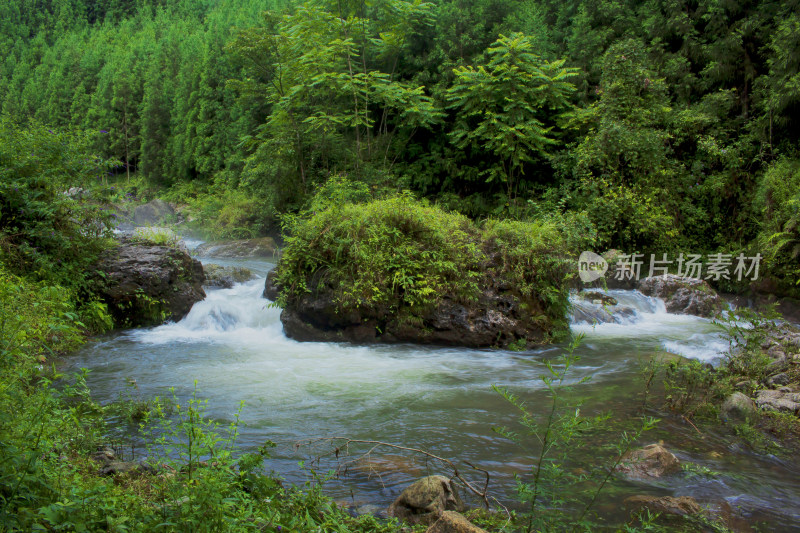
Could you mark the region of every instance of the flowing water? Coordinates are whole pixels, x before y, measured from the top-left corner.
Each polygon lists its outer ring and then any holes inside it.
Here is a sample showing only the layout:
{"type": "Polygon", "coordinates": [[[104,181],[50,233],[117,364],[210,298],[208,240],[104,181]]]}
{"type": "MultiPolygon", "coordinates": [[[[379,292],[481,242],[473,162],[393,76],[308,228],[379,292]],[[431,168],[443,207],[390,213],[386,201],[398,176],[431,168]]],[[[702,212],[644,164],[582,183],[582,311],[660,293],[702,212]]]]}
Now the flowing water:
{"type": "MultiPolygon", "coordinates": [[[[88,382],[98,402],[114,401],[133,379],[141,396],[167,395],[173,386],[179,399],[191,396],[196,380],[199,396],[209,399],[208,413],[223,424],[231,422],[242,400],[240,446],[253,450],[269,438],[278,444],[268,466],[295,484],[308,478],[297,462],[331,449],[320,444],[296,448],[294,444],[321,436],[382,441],[421,449],[459,461],[466,460],[491,472],[491,492],[505,503],[514,500],[514,474],[530,472],[532,460],[526,450],[502,438],[491,428],[502,425],[516,427],[517,413],[491,386],[508,387],[534,411],[545,413],[548,402],[540,376],[547,372],[543,362],[561,354],[563,345],[522,352],[405,345],[371,346],[296,342],[283,335],[278,310],[261,297],[266,273],[273,265],[264,262],[208,260],[213,263],[246,265],[263,277],[230,289],[212,290],[182,321],[148,329],[129,330],[96,339],[67,362],[73,369],[90,368],[88,382]]],[[[587,412],[613,411],[616,418],[628,418],[641,413],[643,386],[640,365],[665,351],[713,363],[727,347],[717,326],[699,317],[667,314],[662,302],[633,291],[609,291],[628,311],[606,323],[573,322],[572,330],[586,334],[578,353],[582,357],[569,376],[573,383],[588,375],[592,379],[575,387],[587,412]]],[[[639,493],[694,496],[702,502],[726,502],[752,521],[767,521],[769,530],[792,531],[800,521],[800,470],[773,457],[752,453],[728,440],[725,428],[700,432],[685,421],[651,409],[648,413],[664,417],[656,430],[646,436],[642,444],[660,440],[682,460],[706,469],[704,475],[685,473],[654,483],[617,482],[599,512],[617,516],[623,496],[639,493]]],[[[328,485],[331,495],[366,510],[385,508],[410,481],[437,468],[395,450],[373,454],[373,462],[356,464],[345,477],[328,485]]],[[[576,315],[604,317],[600,306],[575,299],[576,315]]],[[[323,472],[337,464],[323,460],[318,466],[323,472]]],[[[595,453],[577,459],[592,462],[595,453]]],[[[354,446],[352,452],[369,448],[354,446]]]]}

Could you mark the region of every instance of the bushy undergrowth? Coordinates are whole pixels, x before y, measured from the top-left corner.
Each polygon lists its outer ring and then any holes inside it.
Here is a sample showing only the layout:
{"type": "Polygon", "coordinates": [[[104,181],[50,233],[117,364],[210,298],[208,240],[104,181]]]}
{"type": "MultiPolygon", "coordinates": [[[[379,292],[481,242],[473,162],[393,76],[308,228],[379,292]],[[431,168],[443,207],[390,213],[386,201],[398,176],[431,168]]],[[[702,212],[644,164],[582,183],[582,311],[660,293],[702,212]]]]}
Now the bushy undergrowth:
{"type": "Polygon", "coordinates": [[[64,285],[85,288],[85,270],[107,243],[102,237],[108,237],[113,220],[113,214],[100,203],[83,201],[79,193],[68,194],[70,187],[85,188],[102,181],[114,162],[87,155],[86,148],[91,140],[89,136],[79,133],[55,132],[42,126],[21,127],[3,118],[0,122],[0,250],[4,255],[3,261],[9,269],[45,280],[53,280],[64,285]]]}
{"type": "Polygon", "coordinates": [[[278,282],[282,289],[280,304],[284,305],[305,294],[322,290],[330,292],[341,312],[357,308],[379,309],[391,313],[414,313],[436,305],[444,295],[464,301],[476,300],[486,286],[505,285],[522,304],[541,314],[542,321],[564,328],[568,292],[567,283],[570,273],[568,258],[570,254],[563,230],[551,221],[532,222],[489,220],[477,224],[459,213],[453,213],[417,200],[407,193],[386,198],[373,200],[363,194],[365,201],[329,203],[316,199],[303,215],[287,219],[286,229],[289,233],[278,270],[278,282]]]}

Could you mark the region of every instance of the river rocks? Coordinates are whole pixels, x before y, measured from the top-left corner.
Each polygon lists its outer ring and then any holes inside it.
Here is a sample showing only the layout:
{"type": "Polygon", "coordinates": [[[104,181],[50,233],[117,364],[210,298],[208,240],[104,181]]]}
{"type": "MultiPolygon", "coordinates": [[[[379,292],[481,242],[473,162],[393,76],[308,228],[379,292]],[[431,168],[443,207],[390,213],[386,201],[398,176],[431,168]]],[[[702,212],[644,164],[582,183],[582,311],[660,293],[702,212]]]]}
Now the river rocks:
{"type": "Polygon", "coordinates": [[[798,415],[800,415],[800,393],[777,390],[759,390],[756,394],[755,404],[762,409],[768,409],[798,415]]]}
{"type": "Polygon", "coordinates": [[[431,524],[440,517],[444,511],[464,511],[465,507],[457,492],[455,487],[448,478],[438,475],[434,475],[420,479],[405,489],[388,509],[388,515],[408,522],[412,524],[431,524]]]}
{"type": "Polygon", "coordinates": [[[215,264],[204,264],[203,268],[205,276],[205,281],[204,286],[212,288],[230,288],[237,283],[242,283],[253,280],[257,277],[250,269],[244,267],[232,266],[223,266],[215,264]]]}
{"type": "Polygon", "coordinates": [[[261,237],[263,238],[226,241],[203,243],[195,249],[195,255],[203,257],[236,258],[270,258],[274,256],[277,251],[277,246],[274,240],[270,237],[261,237]]]}
{"type": "Polygon", "coordinates": [[[102,476],[113,476],[121,474],[136,473],[154,473],[155,469],[150,465],[145,462],[139,461],[127,461],[119,460],[112,449],[107,447],[102,447],[92,455],[92,459],[101,465],[100,466],[97,473],[102,476]]]}
{"type": "Polygon", "coordinates": [[[627,498],[624,502],[625,506],[635,511],[646,509],[655,514],[668,515],[682,517],[697,515],[703,512],[704,510],[695,499],[687,496],[676,497],[668,496],[659,497],[647,495],[637,495],[627,498]]]}
{"type": "Polygon", "coordinates": [[[199,261],[193,259],[184,251],[167,246],[138,243],[129,239],[121,239],[116,246],[104,253],[97,266],[101,278],[99,291],[117,325],[129,327],[157,325],[168,320],[179,320],[187,314],[194,303],[206,298],[202,286],[204,278],[202,266],[199,261]]]}
{"type": "Polygon", "coordinates": [[[175,215],[174,209],[166,202],[159,199],[155,199],[143,205],[137,206],[133,212],[133,222],[137,225],[141,226],[146,225],[153,225],[158,224],[175,215]]]}
{"type": "Polygon", "coordinates": [[[286,335],[299,341],[348,342],[362,343],[383,342],[391,343],[408,342],[457,346],[482,347],[503,346],[516,339],[540,342],[546,337],[546,332],[520,303],[510,296],[487,289],[476,302],[464,303],[445,297],[435,307],[425,310],[414,320],[403,320],[385,310],[370,308],[355,309],[345,313],[340,312],[333,298],[326,294],[302,296],[281,312],[281,319],[286,335]]]}
{"type": "Polygon", "coordinates": [[[668,312],[678,314],[687,314],[705,317],[712,317],[718,314],[724,307],[724,301],[705,281],[668,274],[666,275],[650,277],[640,280],[637,285],[637,289],[645,295],[663,299],[668,312]]]}
{"type": "Polygon", "coordinates": [[[658,478],[679,472],[681,469],[680,463],[676,456],[658,444],[652,444],[642,448],[630,451],[625,454],[617,470],[630,478],[639,479],[658,478]]]}
{"type": "Polygon", "coordinates": [[[437,518],[435,522],[427,529],[425,533],[486,533],[485,530],[476,526],[459,513],[454,511],[443,511],[437,518]]]}
{"type": "Polygon", "coordinates": [[[263,293],[264,297],[272,301],[277,300],[280,292],[280,287],[278,286],[276,281],[277,277],[277,271],[274,269],[268,272],[265,283],[265,289],[263,293]]]}
{"type": "Polygon", "coordinates": [[[581,291],[578,296],[582,299],[599,305],[616,306],[618,303],[616,299],[609,295],[601,292],[595,291],[581,291]]]}
{"type": "Polygon", "coordinates": [[[737,423],[742,422],[753,422],[758,416],[758,411],[755,402],[750,398],[741,392],[735,392],[726,399],[721,408],[721,412],[722,418],[728,421],[737,423]]]}

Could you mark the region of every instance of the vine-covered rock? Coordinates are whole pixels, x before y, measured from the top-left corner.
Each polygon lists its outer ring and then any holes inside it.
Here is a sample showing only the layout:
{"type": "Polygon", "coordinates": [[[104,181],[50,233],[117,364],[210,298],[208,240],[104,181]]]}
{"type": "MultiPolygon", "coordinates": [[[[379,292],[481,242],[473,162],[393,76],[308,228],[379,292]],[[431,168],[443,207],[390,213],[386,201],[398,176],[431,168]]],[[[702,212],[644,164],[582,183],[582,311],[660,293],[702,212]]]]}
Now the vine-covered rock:
{"type": "Polygon", "coordinates": [[[481,347],[523,347],[545,343],[567,332],[568,280],[573,274],[563,237],[555,225],[489,220],[479,227],[464,216],[425,205],[405,196],[384,200],[330,207],[296,221],[276,270],[266,279],[265,296],[275,298],[284,309],[281,318],[287,335],[300,341],[410,342],[481,347]]]}
{"type": "Polygon", "coordinates": [[[189,311],[193,304],[205,298],[202,286],[204,279],[203,269],[200,262],[190,257],[186,252],[174,247],[134,242],[129,239],[121,239],[117,245],[103,254],[96,268],[103,279],[100,284],[100,295],[105,302],[117,326],[131,327],[156,325],[169,320],[181,320],[189,311]]]}

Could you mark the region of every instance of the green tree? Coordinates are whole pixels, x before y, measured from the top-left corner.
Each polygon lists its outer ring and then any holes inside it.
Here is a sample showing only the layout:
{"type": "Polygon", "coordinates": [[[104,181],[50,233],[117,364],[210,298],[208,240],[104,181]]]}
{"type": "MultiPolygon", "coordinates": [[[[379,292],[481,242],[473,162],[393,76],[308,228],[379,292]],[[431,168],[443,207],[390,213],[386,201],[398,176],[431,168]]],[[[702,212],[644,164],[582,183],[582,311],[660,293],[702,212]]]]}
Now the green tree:
{"type": "Polygon", "coordinates": [[[497,160],[483,173],[487,182],[504,181],[509,207],[517,193],[525,163],[533,161],[534,157],[545,155],[550,147],[559,144],[546,120],[552,122],[555,115],[569,108],[569,97],[575,88],[568,80],[576,75],[576,69],[564,67],[565,60],[545,61],[534,53],[531,41],[524,34],[516,33],[509,37],[501,36],[487,51],[487,64],[476,67],[461,67],[454,70],[456,78],[446,94],[450,107],[456,109],[457,116],[451,137],[457,148],[485,149],[494,155],[497,160]]]}

